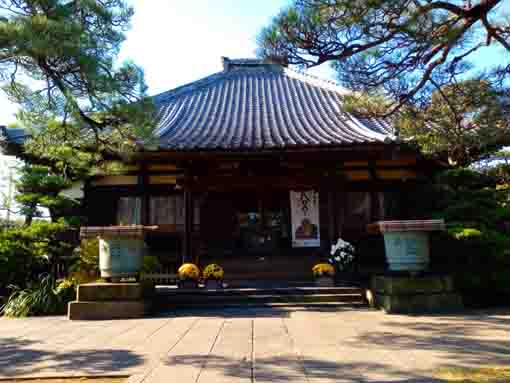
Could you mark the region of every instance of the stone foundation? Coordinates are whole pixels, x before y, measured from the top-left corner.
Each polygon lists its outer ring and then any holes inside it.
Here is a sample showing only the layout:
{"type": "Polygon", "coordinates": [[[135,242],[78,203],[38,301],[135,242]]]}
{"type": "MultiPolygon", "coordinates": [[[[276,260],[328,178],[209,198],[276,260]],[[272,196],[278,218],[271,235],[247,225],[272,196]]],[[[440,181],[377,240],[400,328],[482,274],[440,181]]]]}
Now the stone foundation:
{"type": "Polygon", "coordinates": [[[319,287],[334,287],[335,283],[335,282],[333,277],[319,277],[315,278],[315,285],[319,287]]]}
{"type": "Polygon", "coordinates": [[[98,320],[121,319],[140,318],[145,316],[151,309],[151,302],[154,291],[154,287],[148,284],[134,283],[92,283],[78,286],[77,297],[77,301],[70,302],[68,308],[68,318],[71,320],[98,320]]]}
{"type": "Polygon", "coordinates": [[[367,293],[367,299],[372,307],[383,309],[386,313],[432,313],[458,310],[463,308],[461,296],[454,289],[452,276],[374,276],[371,282],[371,288],[367,293]]]}

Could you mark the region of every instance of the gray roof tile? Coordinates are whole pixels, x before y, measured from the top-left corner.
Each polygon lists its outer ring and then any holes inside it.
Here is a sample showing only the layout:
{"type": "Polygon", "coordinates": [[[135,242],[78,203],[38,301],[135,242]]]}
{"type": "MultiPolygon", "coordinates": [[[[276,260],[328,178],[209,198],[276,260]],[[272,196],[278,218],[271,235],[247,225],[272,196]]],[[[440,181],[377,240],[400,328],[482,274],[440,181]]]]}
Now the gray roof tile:
{"type": "Polygon", "coordinates": [[[393,129],[386,121],[357,117],[342,110],[342,97],[348,91],[332,82],[321,80],[309,75],[273,64],[265,64],[257,60],[231,60],[224,58],[225,70],[192,83],[153,97],[158,110],[158,124],[156,132],[160,140],[161,147],[172,150],[248,150],[286,148],[310,146],[334,146],[364,143],[386,142],[394,140],[393,129]]]}
{"type": "Polygon", "coordinates": [[[22,145],[30,135],[23,129],[19,128],[8,128],[5,126],[0,126],[0,142],[4,142],[7,144],[13,144],[22,145]]]}

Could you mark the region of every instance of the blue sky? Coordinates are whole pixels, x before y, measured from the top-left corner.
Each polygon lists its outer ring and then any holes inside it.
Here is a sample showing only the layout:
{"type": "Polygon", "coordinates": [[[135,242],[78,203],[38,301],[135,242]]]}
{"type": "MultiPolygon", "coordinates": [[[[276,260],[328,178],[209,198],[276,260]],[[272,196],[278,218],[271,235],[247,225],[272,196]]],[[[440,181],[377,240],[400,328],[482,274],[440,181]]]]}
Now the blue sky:
{"type": "MultiPolygon", "coordinates": [[[[253,57],[256,45],[256,36],[260,28],[269,22],[274,15],[284,6],[288,4],[288,0],[258,0],[252,1],[238,0],[131,0],[136,10],[132,22],[132,28],[127,34],[127,40],[124,44],[121,53],[121,59],[131,59],[144,68],[149,89],[149,94],[155,94],[208,75],[221,69],[220,57],[253,57]]],[[[0,95],[0,123],[12,123],[15,108],[5,99],[4,95],[0,95]]]]}
{"type": "MultiPolygon", "coordinates": [[[[149,94],[156,94],[204,77],[221,69],[220,57],[253,57],[256,46],[256,36],[261,27],[267,24],[290,0],[134,0],[130,0],[136,9],[132,22],[132,28],[127,34],[127,40],[124,44],[121,53],[121,60],[131,59],[144,68],[149,89],[149,94]]],[[[0,92],[0,124],[13,123],[15,108],[0,92]]],[[[499,55],[495,51],[489,54],[485,51],[476,59],[479,65],[488,65],[498,59],[499,55]]],[[[334,76],[326,64],[312,71],[323,78],[334,76]]],[[[503,6],[505,13],[510,7],[510,3],[503,6]]]]}
{"type": "Polygon", "coordinates": [[[134,0],[135,14],[133,21],[133,28],[128,34],[128,38],[123,48],[121,57],[131,57],[145,69],[147,82],[151,94],[162,92],[221,70],[220,57],[253,57],[256,46],[256,36],[259,29],[270,21],[272,16],[289,1],[285,0],[258,0],[254,1],[226,0],[134,0]]]}

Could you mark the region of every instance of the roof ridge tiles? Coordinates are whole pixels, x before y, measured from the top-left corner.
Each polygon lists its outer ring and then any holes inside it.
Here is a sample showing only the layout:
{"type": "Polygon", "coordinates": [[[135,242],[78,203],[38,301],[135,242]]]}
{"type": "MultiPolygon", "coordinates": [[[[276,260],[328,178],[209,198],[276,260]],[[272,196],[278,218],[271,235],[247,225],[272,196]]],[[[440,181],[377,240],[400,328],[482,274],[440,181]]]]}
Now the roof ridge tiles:
{"type": "Polygon", "coordinates": [[[206,86],[216,82],[224,75],[225,71],[221,71],[205,77],[201,79],[190,82],[169,90],[159,93],[155,95],[151,96],[156,104],[161,104],[174,98],[185,93],[202,88],[206,86]]]}
{"type": "Polygon", "coordinates": [[[336,81],[321,78],[315,75],[310,74],[305,71],[291,68],[285,68],[284,73],[290,77],[293,77],[307,82],[313,85],[321,87],[335,91],[342,95],[352,94],[353,92],[337,83],[336,81]]]}
{"type": "MultiPolygon", "coordinates": [[[[192,82],[184,84],[173,89],[159,93],[150,97],[153,99],[156,105],[165,103],[184,94],[204,88],[224,79],[238,75],[245,72],[256,73],[278,74],[280,72],[255,70],[252,68],[244,68],[228,71],[221,71],[192,82]]],[[[326,80],[302,71],[294,70],[295,69],[285,68],[281,74],[285,76],[306,82],[311,85],[315,86],[339,93],[339,95],[344,96],[352,92],[331,80],[326,80]]]]}

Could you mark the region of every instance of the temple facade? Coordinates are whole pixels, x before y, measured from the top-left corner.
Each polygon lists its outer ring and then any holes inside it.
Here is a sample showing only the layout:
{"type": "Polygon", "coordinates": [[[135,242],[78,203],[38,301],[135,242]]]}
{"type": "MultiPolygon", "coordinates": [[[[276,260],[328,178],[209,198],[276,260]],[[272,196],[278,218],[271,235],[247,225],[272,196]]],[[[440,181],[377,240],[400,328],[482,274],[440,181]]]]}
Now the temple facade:
{"type": "Polygon", "coordinates": [[[338,85],[274,63],[251,59],[223,59],[223,70],[200,80],[154,96],[158,117],[156,131],[159,148],[142,151],[124,174],[90,178],[85,187],[85,204],[89,226],[128,225],[140,224],[159,226],[147,239],[150,252],[170,267],[176,267],[184,261],[193,261],[199,264],[220,263],[231,276],[247,279],[309,279],[311,266],[320,259],[328,256],[330,247],[339,237],[352,242],[359,248],[365,267],[385,267],[383,246],[366,231],[367,224],[380,220],[417,218],[414,197],[421,184],[433,174],[437,165],[425,159],[414,146],[401,142],[395,129],[390,122],[347,113],[343,108],[343,97],[349,92],[338,85]]]}

